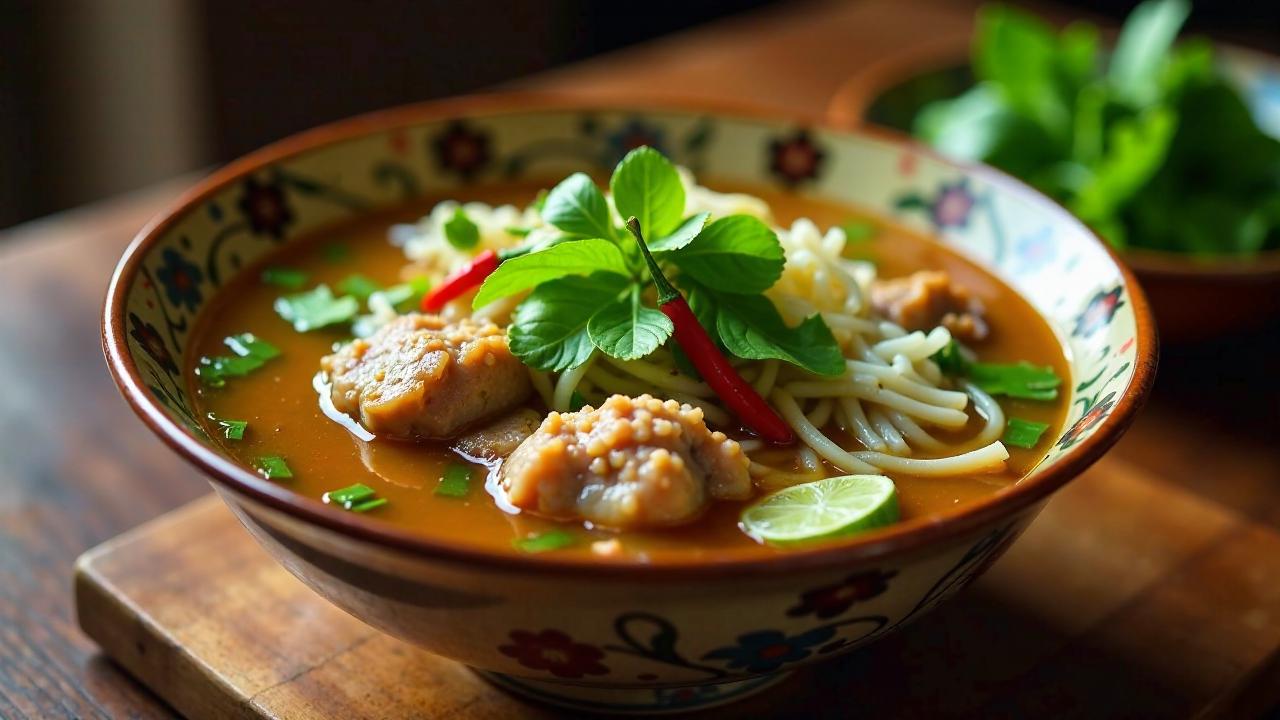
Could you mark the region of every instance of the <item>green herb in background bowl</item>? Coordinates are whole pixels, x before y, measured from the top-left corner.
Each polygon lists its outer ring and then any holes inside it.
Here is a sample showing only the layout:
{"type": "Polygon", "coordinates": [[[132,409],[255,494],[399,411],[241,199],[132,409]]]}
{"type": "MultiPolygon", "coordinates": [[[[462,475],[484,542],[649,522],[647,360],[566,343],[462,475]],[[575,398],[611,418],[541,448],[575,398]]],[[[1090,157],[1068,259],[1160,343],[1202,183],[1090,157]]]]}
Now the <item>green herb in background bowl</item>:
{"type": "Polygon", "coordinates": [[[849,82],[833,104],[833,116],[856,116],[908,130],[946,155],[997,166],[1060,201],[1122,253],[1147,290],[1166,340],[1197,340],[1255,325],[1280,312],[1280,139],[1262,128],[1252,112],[1267,82],[1242,82],[1242,78],[1269,77],[1280,83],[1280,60],[1242,51],[1217,48],[1203,38],[1178,38],[1191,9],[1187,0],[1148,0],[1134,9],[1110,45],[1096,26],[1079,21],[1058,29],[1027,12],[997,3],[979,10],[965,65],[962,48],[946,58],[937,45],[884,63],[849,82]]]}

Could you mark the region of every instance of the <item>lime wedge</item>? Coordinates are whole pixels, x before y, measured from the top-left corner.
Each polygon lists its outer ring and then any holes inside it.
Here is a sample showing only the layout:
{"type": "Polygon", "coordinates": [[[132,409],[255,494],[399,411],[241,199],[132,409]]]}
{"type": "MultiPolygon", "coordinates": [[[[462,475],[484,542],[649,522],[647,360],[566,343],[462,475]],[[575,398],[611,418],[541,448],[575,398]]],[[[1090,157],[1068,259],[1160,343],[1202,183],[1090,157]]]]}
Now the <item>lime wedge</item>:
{"type": "Polygon", "coordinates": [[[900,519],[896,489],[892,480],[882,475],[846,475],[788,487],[748,507],[741,516],[742,527],[749,535],[766,542],[783,545],[848,535],[889,525],[900,519]]]}

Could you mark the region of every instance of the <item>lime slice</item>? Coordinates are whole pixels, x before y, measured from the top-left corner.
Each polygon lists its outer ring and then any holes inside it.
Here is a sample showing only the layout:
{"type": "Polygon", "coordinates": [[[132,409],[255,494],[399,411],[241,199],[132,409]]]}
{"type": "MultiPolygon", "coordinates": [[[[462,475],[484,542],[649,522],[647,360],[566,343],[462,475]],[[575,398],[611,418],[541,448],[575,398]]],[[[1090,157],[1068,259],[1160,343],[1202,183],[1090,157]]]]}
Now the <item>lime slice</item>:
{"type": "Polygon", "coordinates": [[[896,490],[893,481],[882,475],[846,475],[788,487],[748,507],[740,518],[745,532],[760,540],[781,545],[798,543],[853,534],[889,525],[899,520],[899,509],[896,490]]]}

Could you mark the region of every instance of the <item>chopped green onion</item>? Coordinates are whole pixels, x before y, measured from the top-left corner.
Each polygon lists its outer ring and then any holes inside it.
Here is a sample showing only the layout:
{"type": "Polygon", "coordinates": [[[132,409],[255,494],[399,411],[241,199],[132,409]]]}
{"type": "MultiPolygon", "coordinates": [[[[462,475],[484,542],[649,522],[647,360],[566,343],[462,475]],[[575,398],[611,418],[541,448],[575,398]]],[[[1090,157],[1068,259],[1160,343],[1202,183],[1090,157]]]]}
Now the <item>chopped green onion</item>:
{"type": "Polygon", "coordinates": [[[470,481],[473,470],[469,466],[456,462],[450,464],[446,469],[443,476],[434,490],[435,495],[451,497],[463,497],[467,495],[470,489],[470,481]]]}
{"type": "Polygon", "coordinates": [[[347,295],[351,295],[361,301],[366,301],[373,293],[382,289],[380,284],[365,276],[360,274],[353,274],[340,281],[337,285],[337,289],[341,292],[347,295]]]}
{"type": "Polygon", "coordinates": [[[1006,428],[1002,439],[1005,444],[1028,449],[1034,448],[1039,442],[1042,435],[1048,428],[1049,424],[1013,417],[1009,417],[1006,428]]]}
{"type": "Polygon", "coordinates": [[[469,250],[473,248],[479,243],[480,237],[479,229],[466,214],[462,207],[458,207],[451,218],[443,224],[443,228],[446,239],[454,248],[461,250],[469,250]]]}
{"type": "Polygon", "coordinates": [[[951,376],[967,376],[984,391],[993,395],[1003,395],[1013,398],[1047,401],[1056,399],[1061,381],[1052,368],[1036,366],[1025,361],[1009,364],[970,362],[960,344],[954,340],[932,357],[944,374],[951,376]]]}
{"type": "Polygon", "coordinates": [[[846,236],[846,243],[859,243],[870,239],[876,235],[878,231],[876,225],[869,221],[857,219],[851,219],[840,225],[846,236]]]}
{"type": "Polygon", "coordinates": [[[359,309],[359,304],[356,298],[346,295],[336,298],[328,286],[321,284],[309,291],[277,298],[274,307],[279,316],[292,324],[297,332],[306,332],[314,329],[352,320],[359,309]]]}
{"type": "Polygon", "coordinates": [[[535,534],[522,538],[518,538],[513,541],[513,545],[516,549],[529,553],[539,553],[561,549],[573,545],[575,541],[573,536],[566,532],[557,530],[535,534]]]}
{"type": "Polygon", "coordinates": [[[1044,401],[1056,400],[1061,380],[1050,367],[1038,367],[1024,361],[1012,364],[1000,364],[974,363],[970,365],[968,375],[982,390],[993,395],[1004,395],[1008,397],[1044,401]]]}
{"type": "Polygon", "coordinates": [[[267,479],[285,479],[293,477],[293,473],[283,458],[279,456],[266,456],[258,458],[254,463],[254,466],[261,475],[267,479]]]}
{"type": "Polygon", "coordinates": [[[215,417],[211,412],[208,417],[216,423],[223,431],[225,438],[231,440],[242,440],[249,421],[241,420],[223,419],[215,417]]]}
{"type": "Polygon", "coordinates": [[[324,259],[328,262],[336,264],[345,261],[351,254],[349,246],[342,243],[331,243],[324,246],[322,250],[324,259]]]}
{"type": "Polygon", "coordinates": [[[259,368],[268,361],[280,355],[280,350],[273,345],[256,337],[252,332],[226,337],[223,342],[236,354],[232,356],[203,356],[198,360],[195,372],[203,384],[212,387],[225,387],[227,378],[242,377],[259,368]]]}
{"type": "Polygon", "coordinates": [[[504,231],[508,234],[515,237],[527,237],[532,232],[533,228],[527,227],[518,227],[512,226],[504,228],[504,231]]]}
{"type": "Polygon", "coordinates": [[[378,498],[374,489],[361,483],[357,483],[347,487],[325,493],[322,497],[323,502],[338,505],[349,511],[356,512],[365,512],[381,506],[387,504],[388,500],[384,498],[378,498]]]}
{"type": "Polygon", "coordinates": [[[309,276],[306,272],[292,268],[282,267],[272,267],[266,269],[262,272],[261,279],[265,283],[292,290],[298,290],[305,286],[309,276]]]}

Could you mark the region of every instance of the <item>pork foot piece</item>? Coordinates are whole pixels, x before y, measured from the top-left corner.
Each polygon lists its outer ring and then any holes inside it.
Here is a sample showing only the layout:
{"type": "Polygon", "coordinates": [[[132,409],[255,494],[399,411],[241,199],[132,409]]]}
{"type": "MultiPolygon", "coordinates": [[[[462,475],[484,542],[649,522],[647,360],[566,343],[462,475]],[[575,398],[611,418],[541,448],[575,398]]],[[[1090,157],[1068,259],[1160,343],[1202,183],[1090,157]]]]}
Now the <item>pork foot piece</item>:
{"type": "Polygon", "coordinates": [[[971,296],[967,289],[953,283],[947,272],[925,270],[903,277],[875,281],[870,288],[871,305],[881,315],[908,330],[929,330],[939,325],[945,326],[953,336],[964,341],[981,341],[989,335],[989,329],[983,316],[984,308],[979,300],[971,296]]]}
{"type": "Polygon", "coordinates": [[[505,332],[494,323],[463,320],[448,324],[438,316],[414,314],[397,318],[366,339],[356,339],[320,362],[332,382],[332,398],[336,409],[354,417],[375,434],[407,438],[451,438],[469,426],[495,417],[522,404],[533,392],[526,368],[510,353],[505,332]]]}
{"type": "Polygon", "coordinates": [[[634,398],[614,394],[597,409],[588,406],[578,413],[550,413],[538,429],[513,452],[502,467],[501,484],[511,504],[534,514],[561,520],[585,520],[604,527],[619,529],[674,526],[694,521],[713,499],[743,500],[751,496],[753,487],[748,472],[748,460],[738,443],[706,427],[701,410],[669,400],[664,402],[647,395],[634,398]]]}

